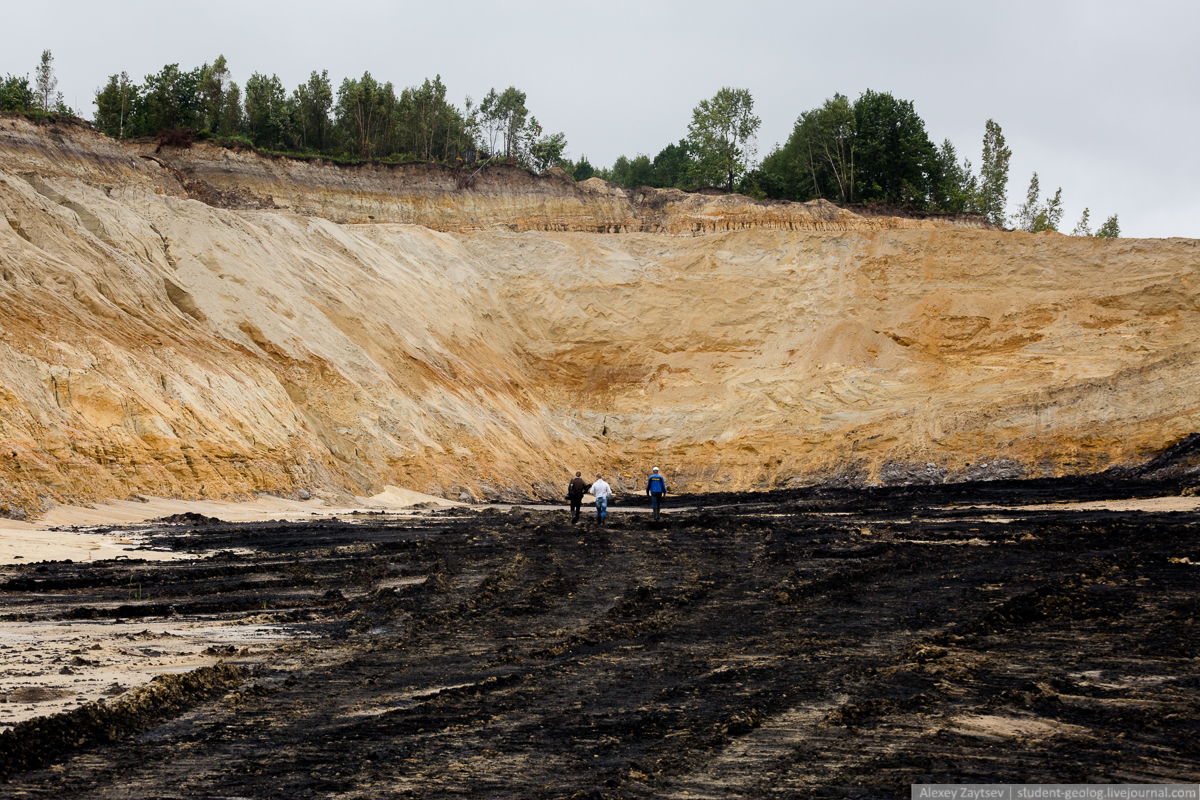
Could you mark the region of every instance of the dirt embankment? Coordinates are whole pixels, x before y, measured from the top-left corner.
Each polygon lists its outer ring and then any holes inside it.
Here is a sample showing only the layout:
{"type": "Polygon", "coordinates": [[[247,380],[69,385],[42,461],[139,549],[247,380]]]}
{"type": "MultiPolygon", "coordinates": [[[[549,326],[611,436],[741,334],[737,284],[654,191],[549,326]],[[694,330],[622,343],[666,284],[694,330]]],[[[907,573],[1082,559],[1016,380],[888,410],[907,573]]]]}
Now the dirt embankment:
{"type": "Polygon", "coordinates": [[[521,167],[503,164],[450,166],[428,163],[345,165],[322,159],[294,160],[200,144],[187,148],[143,146],[142,150],[178,173],[195,199],[236,208],[276,207],[343,223],[392,222],[414,224],[440,231],[467,233],[499,227],[515,231],[610,233],[648,232],[675,235],[696,235],[733,230],[838,231],[943,226],[989,228],[979,217],[965,216],[928,221],[893,215],[861,216],[822,200],[809,203],[759,202],[739,195],[693,194],[674,189],[623,188],[596,178],[577,183],[558,168],[537,175],[521,167]]]}
{"type": "Polygon", "coordinates": [[[439,166],[344,167],[197,147],[154,154],[81,130],[41,128],[9,117],[0,122],[0,514],[21,515],[58,503],[148,494],[188,498],[336,492],[370,495],[391,484],[459,500],[557,496],[573,470],[604,471],[619,486],[635,487],[656,464],[678,490],[769,488],[825,482],[903,483],[1087,472],[1140,461],[1200,428],[1198,247],[1192,240],[1101,240],[972,229],[931,220],[862,217],[825,205],[754,204],[742,198],[624,190],[506,167],[482,172],[470,187],[439,166]]]}

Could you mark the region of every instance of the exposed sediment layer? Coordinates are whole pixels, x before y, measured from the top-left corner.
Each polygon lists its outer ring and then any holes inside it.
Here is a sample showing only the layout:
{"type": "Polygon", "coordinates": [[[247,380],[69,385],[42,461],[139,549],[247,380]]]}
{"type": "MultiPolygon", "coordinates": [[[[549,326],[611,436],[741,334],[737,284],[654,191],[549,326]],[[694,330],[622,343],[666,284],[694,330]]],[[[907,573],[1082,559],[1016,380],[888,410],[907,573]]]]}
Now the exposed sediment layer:
{"type": "MultiPolygon", "coordinates": [[[[595,178],[577,183],[557,168],[538,176],[519,166],[503,164],[453,167],[427,163],[344,165],[320,159],[305,161],[283,158],[267,158],[252,152],[237,152],[202,144],[184,149],[143,147],[145,155],[176,171],[182,183],[195,182],[194,197],[207,201],[206,190],[248,200],[247,205],[285,208],[301,214],[324,217],[340,223],[396,222],[420,225],[438,231],[466,233],[501,227],[516,231],[612,233],[642,232],[687,235],[750,229],[835,231],[929,227],[937,223],[892,217],[862,217],[823,200],[804,203],[754,201],[740,195],[694,194],[675,189],[623,188],[595,178]]],[[[942,222],[960,227],[988,227],[982,219],[966,216],[942,222]]]]}
{"type": "Polygon", "coordinates": [[[389,483],[458,499],[556,495],[569,469],[602,469],[631,487],[654,462],[680,490],[760,488],[835,480],[885,483],[1082,472],[1137,462],[1200,427],[1198,242],[1191,240],[1103,240],[974,229],[937,222],[861,217],[825,204],[756,204],[743,198],[630,191],[505,168],[483,170],[469,186],[438,166],[403,169],[292,162],[204,147],[154,154],[82,130],[41,128],[7,117],[0,125],[0,417],[0,498],[14,514],[60,502],[146,494],[219,497],[326,490],[374,493],[389,483]]]}

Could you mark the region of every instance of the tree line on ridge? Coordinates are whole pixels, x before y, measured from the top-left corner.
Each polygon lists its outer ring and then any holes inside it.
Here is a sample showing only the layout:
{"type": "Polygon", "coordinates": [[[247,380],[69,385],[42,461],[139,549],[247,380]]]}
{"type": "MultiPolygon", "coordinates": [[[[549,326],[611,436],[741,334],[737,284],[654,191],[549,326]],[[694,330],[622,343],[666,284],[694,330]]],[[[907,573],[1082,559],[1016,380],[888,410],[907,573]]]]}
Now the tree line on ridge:
{"type": "MultiPolygon", "coordinates": [[[[514,87],[491,91],[478,102],[468,96],[461,108],[450,102],[440,76],[402,90],[369,74],[345,79],[335,88],[326,71],[316,72],[289,93],[277,76],[254,72],[241,87],[234,81],[225,57],[189,70],[170,63],[138,84],[125,73],[111,75],[95,92],[93,124],[108,136],[126,139],[169,135],[298,156],[316,156],[349,161],[428,161],[459,165],[495,162],[517,164],[538,172],[557,166],[577,181],[598,177],[627,187],[644,186],[690,190],[718,187],[759,199],[803,201],[823,199],[844,205],[877,203],[935,213],[978,214],[995,225],[1034,232],[1060,229],[1063,191],[1042,199],[1036,171],[1017,214],[1006,216],[1009,151],[999,124],[989,119],[985,124],[979,172],[947,139],[935,146],[912,102],[885,92],[865,91],[854,101],[839,93],[799,115],[787,141],[756,162],[755,137],[760,123],[750,90],[726,87],[696,105],[685,136],[668,144],[652,159],[645,154],[618,157],[611,167],[594,167],[583,154],[576,162],[568,158],[565,133],[548,133],[528,109],[526,94],[514,87]]],[[[0,81],[0,112],[73,114],[56,88],[52,54],[46,50],[33,78],[7,75],[0,81]]],[[[1087,208],[1072,235],[1118,237],[1119,225],[1115,213],[1093,233],[1087,208]]]]}

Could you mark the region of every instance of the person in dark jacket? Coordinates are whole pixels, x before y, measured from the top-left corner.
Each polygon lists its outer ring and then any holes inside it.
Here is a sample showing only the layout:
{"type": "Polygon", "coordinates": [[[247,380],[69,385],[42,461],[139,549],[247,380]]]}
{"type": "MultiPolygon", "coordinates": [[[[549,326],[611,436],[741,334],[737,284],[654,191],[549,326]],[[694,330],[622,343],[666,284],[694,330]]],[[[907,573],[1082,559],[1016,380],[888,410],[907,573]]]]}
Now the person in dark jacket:
{"type": "Polygon", "coordinates": [[[572,525],[578,521],[581,511],[581,505],[588,486],[586,482],[581,476],[581,472],[577,471],[574,478],[570,482],[567,488],[567,498],[569,502],[572,515],[572,525]]]}
{"type": "Polygon", "coordinates": [[[659,473],[659,469],[654,467],[646,485],[646,494],[651,498],[651,502],[653,513],[657,517],[661,507],[661,502],[667,491],[664,478],[659,473]]]}

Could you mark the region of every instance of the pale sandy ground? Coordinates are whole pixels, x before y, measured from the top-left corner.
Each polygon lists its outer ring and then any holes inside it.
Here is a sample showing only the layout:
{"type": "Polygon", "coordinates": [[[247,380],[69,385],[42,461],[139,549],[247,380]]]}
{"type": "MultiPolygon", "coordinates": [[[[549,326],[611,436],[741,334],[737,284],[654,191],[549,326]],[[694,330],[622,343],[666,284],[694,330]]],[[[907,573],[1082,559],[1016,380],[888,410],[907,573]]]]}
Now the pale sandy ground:
{"type": "Polygon", "coordinates": [[[366,498],[354,498],[352,502],[332,503],[319,499],[302,501],[266,496],[247,502],[232,502],[213,500],[191,501],[147,497],[144,501],[125,500],[87,506],[59,506],[49,511],[40,520],[22,522],[0,519],[0,565],[47,560],[101,560],[124,556],[154,560],[180,558],[178,554],[166,551],[134,550],[140,543],[122,531],[102,532],[94,529],[141,523],[175,514],[196,513],[230,522],[248,522],[278,519],[293,520],[349,514],[355,511],[380,511],[400,513],[463,505],[453,501],[389,485],[382,493],[366,498]]]}
{"type": "Polygon", "coordinates": [[[1163,512],[1188,512],[1200,509],[1200,497],[1164,496],[1165,497],[1120,500],[1044,504],[1021,506],[977,506],[981,508],[1012,510],[1070,510],[1075,511],[1098,510],[1163,512]]]}
{"type": "Polygon", "coordinates": [[[269,653],[281,642],[295,637],[283,626],[243,619],[230,625],[196,618],[150,619],[131,620],[44,621],[32,623],[0,622],[0,731],[20,721],[61,712],[145,684],[159,674],[187,671],[222,660],[249,664],[269,653]]]}

